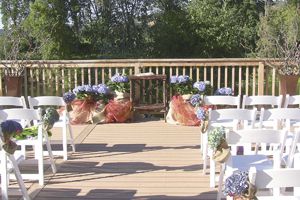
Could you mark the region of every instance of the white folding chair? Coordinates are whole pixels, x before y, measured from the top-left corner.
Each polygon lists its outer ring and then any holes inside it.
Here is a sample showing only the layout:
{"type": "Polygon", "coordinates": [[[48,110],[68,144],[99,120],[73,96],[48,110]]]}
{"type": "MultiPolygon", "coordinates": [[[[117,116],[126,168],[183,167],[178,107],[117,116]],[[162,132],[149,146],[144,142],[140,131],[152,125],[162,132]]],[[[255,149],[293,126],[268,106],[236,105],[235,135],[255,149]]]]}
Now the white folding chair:
{"type": "Polygon", "coordinates": [[[226,140],[229,146],[240,146],[249,145],[260,143],[274,143],[278,144],[278,149],[272,149],[273,161],[267,156],[272,153],[268,153],[268,155],[263,154],[240,155],[236,155],[235,151],[231,151],[231,156],[226,162],[221,165],[221,169],[219,178],[218,193],[218,200],[221,198],[221,190],[224,176],[228,176],[232,174],[234,170],[248,171],[251,167],[255,167],[259,170],[275,168],[280,168],[281,159],[283,154],[286,139],[287,135],[287,130],[260,129],[244,129],[246,130],[231,131],[227,132],[226,136],[226,140]]]}
{"type": "MultiPolygon", "coordinates": [[[[256,109],[251,110],[245,109],[222,109],[218,110],[209,110],[209,118],[210,126],[207,132],[203,134],[203,143],[202,141],[203,147],[203,170],[205,174],[208,162],[208,158],[211,157],[212,152],[213,151],[208,148],[208,144],[207,140],[209,131],[213,129],[215,127],[220,127],[222,126],[230,130],[235,130],[247,128],[253,128],[256,114],[256,109]]],[[[210,187],[214,188],[215,186],[215,164],[214,160],[210,158],[210,187]]]]}
{"type": "Polygon", "coordinates": [[[241,101],[241,97],[239,95],[237,96],[204,96],[204,101],[205,105],[211,105],[220,106],[220,105],[224,106],[228,106],[232,108],[240,108],[241,101]]]}
{"type": "Polygon", "coordinates": [[[256,186],[257,191],[256,196],[258,200],[300,200],[300,168],[288,168],[274,169],[258,170],[254,167],[251,167],[249,171],[249,182],[256,186]],[[293,188],[293,191],[286,192],[282,195],[279,188],[288,188],[286,187],[293,188]],[[270,191],[268,195],[264,189],[273,189],[273,195],[270,191]]]}
{"type": "Polygon", "coordinates": [[[1,163],[0,161],[1,184],[1,188],[2,200],[7,200],[9,199],[8,194],[9,190],[8,185],[9,187],[9,173],[14,173],[22,195],[24,200],[30,200],[30,198],[27,191],[22,178],[17,162],[14,156],[6,152],[2,149],[3,142],[2,141],[3,136],[2,135],[2,131],[0,131],[0,139],[1,137],[0,144],[0,155],[1,163]]]}
{"type": "Polygon", "coordinates": [[[69,114],[67,111],[67,106],[64,101],[62,97],[54,96],[48,96],[30,97],[29,95],[28,99],[29,105],[31,109],[33,109],[42,106],[50,106],[63,107],[63,111],[62,115],[59,120],[59,121],[54,124],[54,127],[58,127],[62,128],[62,146],[63,150],[61,151],[53,151],[54,155],[63,155],[63,160],[67,160],[68,155],[67,144],[71,144],[73,152],[75,152],[76,151],[74,141],[73,135],[72,128],[70,124],[70,119],[69,114]],[[67,133],[68,131],[70,139],[68,141],[67,133]]]}
{"type": "MultiPolygon", "coordinates": [[[[40,185],[43,186],[44,184],[44,156],[43,145],[46,144],[48,155],[49,153],[49,158],[53,173],[56,173],[56,168],[52,153],[50,144],[48,138],[48,133],[43,130],[42,126],[40,108],[39,110],[29,109],[16,108],[14,109],[8,109],[0,110],[0,117],[1,121],[8,120],[21,120],[32,121],[34,120],[38,122],[37,127],[38,125],[38,133],[37,138],[26,139],[22,140],[16,140],[17,145],[24,147],[29,146],[33,146],[35,155],[38,161],[38,174],[26,174],[22,173],[22,179],[38,180],[40,185]]],[[[21,153],[24,158],[26,157],[26,148],[22,148],[21,153]]]]}

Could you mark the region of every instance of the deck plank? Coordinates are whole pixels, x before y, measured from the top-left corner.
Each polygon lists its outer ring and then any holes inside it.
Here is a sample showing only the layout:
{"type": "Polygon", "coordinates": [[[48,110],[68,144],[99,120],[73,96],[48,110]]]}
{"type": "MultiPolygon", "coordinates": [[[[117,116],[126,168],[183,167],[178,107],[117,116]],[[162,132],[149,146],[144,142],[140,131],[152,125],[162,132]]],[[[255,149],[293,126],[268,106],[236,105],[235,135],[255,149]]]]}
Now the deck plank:
{"type": "Polygon", "coordinates": [[[61,161],[57,160],[58,166],[58,172],[54,175],[50,177],[44,188],[36,192],[34,200],[57,199],[75,200],[80,199],[99,199],[116,200],[120,199],[153,200],[192,200],[197,199],[208,200],[212,200],[216,199],[216,190],[209,189],[209,176],[202,173],[202,161],[199,148],[200,140],[200,134],[199,127],[193,127],[170,125],[158,120],[135,123],[111,124],[101,124],[93,127],[89,126],[90,132],[85,136],[78,134],[81,138],[80,143],[76,147],[78,151],[70,155],[68,161],[61,161]]]}

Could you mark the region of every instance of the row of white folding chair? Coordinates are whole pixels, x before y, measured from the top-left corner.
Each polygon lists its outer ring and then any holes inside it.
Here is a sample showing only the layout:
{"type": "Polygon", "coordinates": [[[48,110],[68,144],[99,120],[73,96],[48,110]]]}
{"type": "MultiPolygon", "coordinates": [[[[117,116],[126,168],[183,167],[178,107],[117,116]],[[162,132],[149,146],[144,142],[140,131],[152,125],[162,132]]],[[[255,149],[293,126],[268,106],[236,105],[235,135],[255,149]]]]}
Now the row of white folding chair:
{"type": "MultiPolygon", "coordinates": [[[[203,168],[204,174],[206,171],[209,160],[210,162],[210,187],[214,188],[216,179],[215,174],[215,163],[213,159],[211,158],[212,154],[212,150],[208,148],[208,135],[209,131],[216,127],[220,127],[222,126],[230,130],[236,130],[246,128],[253,128],[256,114],[256,109],[251,110],[245,109],[220,109],[218,110],[209,110],[209,126],[210,126],[206,133],[202,133],[203,155],[202,154],[203,160],[203,168]]],[[[236,147],[234,150],[236,151],[236,147]]]]}
{"type": "Polygon", "coordinates": [[[231,150],[231,155],[227,161],[221,165],[221,169],[219,178],[218,191],[218,195],[217,200],[221,199],[222,191],[222,185],[224,177],[231,175],[235,170],[248,171],[251,167],[255,167],[260,170],[276,168],[280,168],[281,158],[283,154],[286,139],[287,135],[287,130],[259,129],[244,129],[246,130],[228,131],[226,135],[226,140],[229,146],[243,146],[247,147],[252,144],[263,143],[273,143],[277,144],[279,148],[272,150],[273,156],[273,160],[269,159],[268,155],[260,154],[247,154],[245,151],[243,155],[236,155],[234,151],[231,150]]]}
{"type": "Polygon", "coordinates": [[[2,148],[3,143],[2,138],[3,138],[2,131],[0,131],[0,139],[1,137],[0,144],[0,160],[1,160],[0,164],[1,184],[1,192],[2,200],[8,200],[9,198],[8,194],[9,192],[9,179],[10,173],[14,173],[15,176],[22,195],[24,199],[25,200],[30,200],[30,198],[27,191],[22,177],[19,168],[18,164],[14,156],[4,151],[2,148]]]}
{"type": "MultiPolygon", "coordinates": [[[[56,155],[63,155],[63,159],[67,161],[68,154],[67,145],[71,143],[72,151],[74,152],[76,151],[75,146],[73,135],[73,132],[70,123],[70,117],[68,112],[67,111],[67,107],[62,97],[54,96],[48,96],[30,97],[29,95],[28,100],[29,108],[33,109],[42,106],[49,106],[64,107],[62,115],[59,120],[59,121],[54,124],[54,127],[57,127],[62,128],[62,151],[54,151],[53,153],[56,155]],[[69,132],[69,141],[67,135],[69,132]]],[[[15,97],[1,96],[0,99],[0,106],[7,106],[20,107],[27,108],[26,101],[24,97],[15,97]]]]}
{"type": "Polygon", "coordinates": [[[42,126],[41,117],[41,109],[37,109],[11,108],[13,109],[8,109],[0,110],[0,119],[2,122],[6,120],[26,120],[27,124],[29,124],[29,122],[36,121],[38,122],[38,133],[37,138],[26,139],[22,140],[17,140],[16,143],[22,147],[20,154],[25,158],[26,150],[26,146],[32,146],[34,149],[35,157],[38,161],[38,174],[26,174],[22,173],[22,179],[38,180],[40,185],[43,186],[44,184],[44,156],[43,145],[46,145],[53,173],[56,173],[56,168],[54,160],[51,149],[51,146],[49,141],[47,132],[43,130],[42,126]]]}

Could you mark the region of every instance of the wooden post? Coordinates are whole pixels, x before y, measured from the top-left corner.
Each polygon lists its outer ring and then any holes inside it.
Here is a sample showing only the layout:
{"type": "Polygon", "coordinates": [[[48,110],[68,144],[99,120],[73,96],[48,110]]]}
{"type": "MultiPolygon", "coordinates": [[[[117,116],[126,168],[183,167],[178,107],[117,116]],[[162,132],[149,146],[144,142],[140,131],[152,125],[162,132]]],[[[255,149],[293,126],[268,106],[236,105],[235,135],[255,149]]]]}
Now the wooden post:
{"type": "Polygon", "coordinates": [[[263,62],[259,62],[258,73],[258,95],[264,95],[264,71],[265,67],[264,69],[264,64],[263,62]]]}

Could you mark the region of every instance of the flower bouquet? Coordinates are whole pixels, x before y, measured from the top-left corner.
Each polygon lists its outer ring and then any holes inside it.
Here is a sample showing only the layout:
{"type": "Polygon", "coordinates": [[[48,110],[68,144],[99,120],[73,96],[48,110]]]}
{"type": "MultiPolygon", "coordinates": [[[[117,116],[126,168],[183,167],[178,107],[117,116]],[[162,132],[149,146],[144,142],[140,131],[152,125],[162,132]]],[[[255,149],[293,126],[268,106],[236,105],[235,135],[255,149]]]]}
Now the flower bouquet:
{"type": "Polygon", "coordinates": [[[3,145],[2,147],[7,153],[11,154],[15,154],[14,153],[17,148],[17,144],[13,141],[10,139],[16,135],[19,135],[23,130],[22,126],[17,122],[12,120],[7,120],[1,123],[2,139],[3,145]]]}
{"type": "Polygon", "coordinates": [[[230,150],[228,145],[225,139],[225,128],[223,127],[217,127],[208,132],[208,144],[210,147],[214,152],[213,158],[216,162],[223,163],[229,158],[230,154],[230,150]]]}
{"type": "Polygon", "coordinates": [[[207,131],[209,124],[208,117],[209,119],[208,114],[209,114],[208,111],[209,107],[205,106],[197,108],[196,113],[197,118],[202,121],[201,122],[200,127],[201,133],[205,133],[207,131]]]}
{"type": "Polygon", "coordinates": [[[250,183],[248,175],[248,172],[239,171],[235,171],[234,173],[225,180],[225,184],[224,189],[223,191],[224,195],[231,197],[235,200],[256,200],[257,198],[255,196],[256,191],[255,186],[250,183]]]}
{"type": "MultiPolygon", "coordinates": [[[[101,106],[107,104],[110,98],[111,98],[111,94],[109,88],[104,84],[100,84],[98,85],[87,85],[77,86],[77,87],[73,89],[73,94],[74,93],[76,97],[75,100],[71,101],[72,109],[74,110],[70,113],[72,119],[71,123],[74,124],[93,122],[92,118],[93,116],[93,112],[98,109],[102,110],[104,106],[101,106]]],[[[72,96],[69,92],[68,94],[67,92],[66,97],[70,97],[72,96]]],[[[68,98],[64,98],[67,99],[68,101],[68,98]]]]}
{"type": "Polygon", "coordinates": [[[126,75],[122,75],[118,73],[113,76],[112,76],[110,81],[107,84],[110,89],[114,91],[115,91],[116,95],[116,99],[120,99],[127,98],[129,97],[130,87],[129,80],[127,76],[126,75]]]}

